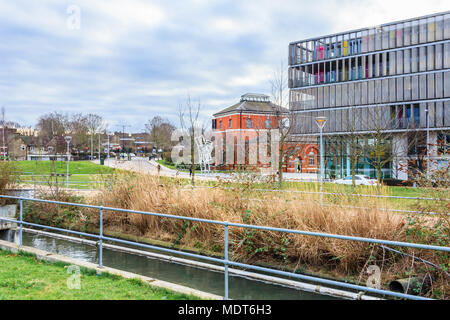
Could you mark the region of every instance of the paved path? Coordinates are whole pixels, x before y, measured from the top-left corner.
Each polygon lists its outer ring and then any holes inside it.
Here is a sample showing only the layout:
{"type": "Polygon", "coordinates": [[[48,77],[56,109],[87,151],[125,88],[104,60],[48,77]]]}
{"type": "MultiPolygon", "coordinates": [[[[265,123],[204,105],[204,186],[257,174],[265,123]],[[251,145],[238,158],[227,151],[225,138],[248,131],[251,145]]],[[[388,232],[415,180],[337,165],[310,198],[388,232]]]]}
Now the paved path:
{"type": "MultiPolygon", "coordinates": [[[[115,168],[137,172],[154,174],[157,175],[159,170],[157,169],[158,163],[154,160],[150,160],[150,161],[146,158],[140,158],[136,157],[129,161],[123,160],[109,159],[111,160],[105,159],[104,165],[115,168]]],[[[190,179],[189,173],[181,171],[174,170],[161,165],[160,175],[165,176],[183,178],[190,179]]],[[[223,174],[216,173],[206,174],[202,174],[196,173],[194,178],[203,180],[216,181],[218,176],[225,175],[223,174]]],[[[92,162],[99,164],[99,160],[95,160],[92,162]]],[[[226,176],[231,177],[230,174],[226,176]]]]}
{"type": "MultiPolygon", "coordinates": [[[[129,161],[125,160],[105,159],[104,165],[111,167],[130,171],[154,174],[159,174],[157,169],[158,163],[154,160],[149,160],[145,158],[136,157],[129,161]]],[[[288,181],[317,181],[317,174],[300,173],[283,173],[283,178],[288,181]]],[[[211,181],[216,181],[219,177],[224,180],[233,178],[232,174],[221,173],[217,172],[213,172],[209,174],[204,174],[196,173],[195,175],[196,179],[211,181]]],[[[161,165],[160,175],[172,177],[176,177],[190,179],[189,173],[182,171],[174,170],[161,165]]],[[[99,164],[99,160],[95,160],[92,162],[99,164]]]]}

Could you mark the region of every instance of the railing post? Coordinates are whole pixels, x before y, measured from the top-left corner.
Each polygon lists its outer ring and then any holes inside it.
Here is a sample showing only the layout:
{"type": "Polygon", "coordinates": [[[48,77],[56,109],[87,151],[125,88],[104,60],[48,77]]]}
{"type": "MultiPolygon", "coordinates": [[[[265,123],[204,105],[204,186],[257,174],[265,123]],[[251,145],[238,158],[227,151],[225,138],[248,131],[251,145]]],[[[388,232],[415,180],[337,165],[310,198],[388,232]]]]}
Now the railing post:
{"type": "Polygon", "coordinates": [[[23,242],[23,236],[22,238],[23,230],[23,200],[20,200],[19,203],[20,210],[19,217],[20,224],[19,235],[19,247],[22,248],[23,242]]]}
{"type": "Polygon", "coordinates": [[[227,300],[229,299],[229,292],[228,284],[229,286],[228,279],[229,281],[228,270],[228,222],[225,222],[225,232],[224,239],[225,243],[224,248],[224,253],[225,261],[224,259],[225,278],[225,292],[224,299],[227,300]]]}
{"type": "Polygon", "coordinates": [[[99,235],[100,233],[99,248],[99,268],[103,268],[103,230],[103,209],[100,209],[100,228],[99,235]]]}

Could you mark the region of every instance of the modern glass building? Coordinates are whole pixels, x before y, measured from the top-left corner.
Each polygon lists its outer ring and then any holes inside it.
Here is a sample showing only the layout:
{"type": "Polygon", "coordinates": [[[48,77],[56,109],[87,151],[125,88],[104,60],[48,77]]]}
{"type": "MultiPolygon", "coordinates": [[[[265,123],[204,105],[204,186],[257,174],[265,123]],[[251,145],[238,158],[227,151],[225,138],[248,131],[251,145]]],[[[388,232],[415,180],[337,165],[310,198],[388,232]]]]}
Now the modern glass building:
{"type": "MultiPolygon", "coordinates": [[[[373,144],[373,134],[383,131],[391,147],[391,155],[382,154],[393,159],[384,165],[383,176],[407,179],[405,166],[425,148],[429,159],[435,159],[439,165],[448,165],[448,156],[441,152],[442,148],[429,148],[440,140],[448,144],[450,125],[450,11],[426,16],[384,24],[379,26],[328,35],[289,43],[289,73],[290,105],[298,120],[292,134],[299,139],[304,136],[318,136],[319,130],[314,121],[316,116],[325,116],[328,120],[324,129],[327,176],[345,176],[350,174],[349,138],[358,135],[357,140],[363,145],[373,144]]],[[[374,176],[374,168],[362,154],[357,163],[358,173],[374,176]]]]}

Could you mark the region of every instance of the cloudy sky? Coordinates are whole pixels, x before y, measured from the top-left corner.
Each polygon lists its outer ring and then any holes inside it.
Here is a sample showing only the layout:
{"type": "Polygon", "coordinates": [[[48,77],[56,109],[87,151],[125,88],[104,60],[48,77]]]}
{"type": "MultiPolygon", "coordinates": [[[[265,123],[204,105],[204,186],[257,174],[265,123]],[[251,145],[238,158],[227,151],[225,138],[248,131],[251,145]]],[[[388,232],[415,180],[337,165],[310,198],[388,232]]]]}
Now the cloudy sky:
{"type": "Polygon", "coordinates": [[[187,0],[180,1],[134,0],[0,0],[0,105],[5,107],[8,120],[31,126],[35,125],[38,117],[45,113],[55,111],[66,113],[97,113],[106,119],[111,130],[118,130],[120,124],[129,124],[134,132],[143,129],[146,121],[156,115],[167,117],[178,126],[177,110],[188,94],[195,99],[200,99],[203,106],[203,116],[206,120],[215,112],[236,102],[246,92],[270,93],[270,83],[274,70],[282,61],[287,62],[288,44],[292,41],[449,10],[448,0],[386,0],[307,0],[269,0],[241,1],[187,0]]]}

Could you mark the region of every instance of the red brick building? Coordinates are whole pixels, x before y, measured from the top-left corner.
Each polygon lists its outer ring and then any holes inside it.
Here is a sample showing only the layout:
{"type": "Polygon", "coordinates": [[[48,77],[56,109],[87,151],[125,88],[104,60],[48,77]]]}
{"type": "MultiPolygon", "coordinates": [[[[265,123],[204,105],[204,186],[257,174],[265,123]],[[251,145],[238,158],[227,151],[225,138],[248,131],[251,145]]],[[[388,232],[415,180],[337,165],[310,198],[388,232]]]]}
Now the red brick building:
{"type": "MultiPolygon", "coordinates": [[[[213,115],[212,126],[215,137],[215,168],[223,170],[243,169],[254,170],[271,167],[268,162],[271,157],[270,145],[268,137],[279,128],[280,121],[288,116],[290,110],[271,103],[267,95],[249,93],[242,96],[239,102],[213,115]]],[[[298,143],[290,143],[285,146],[284,172],[295,172],[316,173],[318,161],[317,154],[317,143],[302,144],[298,143]]]]}

